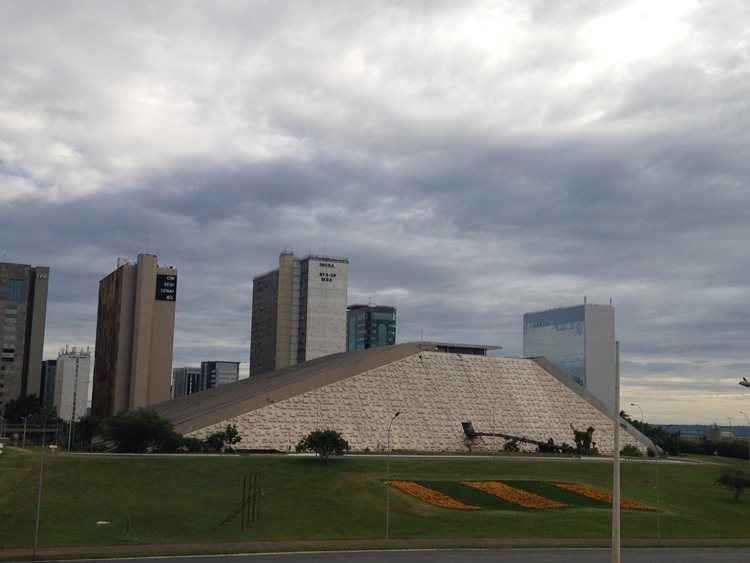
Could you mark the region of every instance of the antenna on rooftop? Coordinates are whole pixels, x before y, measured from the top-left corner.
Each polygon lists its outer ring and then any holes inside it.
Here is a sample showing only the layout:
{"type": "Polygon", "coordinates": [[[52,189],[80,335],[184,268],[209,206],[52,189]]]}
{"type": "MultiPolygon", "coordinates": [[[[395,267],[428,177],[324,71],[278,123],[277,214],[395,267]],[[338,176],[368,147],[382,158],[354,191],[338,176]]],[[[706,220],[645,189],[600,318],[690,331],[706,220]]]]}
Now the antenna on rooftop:
{"type": "Polygon", "coordinates": [[[584,295],[584,301],[583,299],[584,305],[587,304],[587,296],[584,295]]]}
{"type": "Polygon", "coordinates": [[[613,299],[614,298],[610,297],[609,302],[610,306],[614,305],[613,304],[613,299]]]}

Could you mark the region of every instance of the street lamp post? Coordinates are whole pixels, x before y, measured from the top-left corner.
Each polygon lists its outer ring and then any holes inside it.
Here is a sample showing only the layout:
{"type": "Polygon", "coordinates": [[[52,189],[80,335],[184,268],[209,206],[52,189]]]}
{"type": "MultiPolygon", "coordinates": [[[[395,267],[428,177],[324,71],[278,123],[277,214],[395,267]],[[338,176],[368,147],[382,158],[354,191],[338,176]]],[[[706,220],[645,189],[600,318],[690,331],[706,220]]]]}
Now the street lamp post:
{"type": "Polygon", "coordinates": [[[632,402],[628,404],[631,406],[637,407],[640,411],[641,415],[641,432],[643,432],[644,427],[645,429],[644,422],[644,412],[642,408],[639,404],[632,402]]]}
{"type": "MultiPolygon", "coordinates": [[[[740,414],[744,415],[747,424],[746,429],[746,431],[749,426],[750,428],[750,416],[744,411],[739,411],[740,414]]],[[[748,445],[748,460],[750,463],[750,434],[747,439],[748,445]]]]}
{"type": "MultiPolygon", "coordinates": [[[[657,511],[656,515],[657,521],[657,539],[661,540],[660,515],[660,511],[658,510],[660,505],[659,478],[659,469],[658,465],[659,461],[658,452],[655,451],[654,463],[656,464],[656,474],[655,483],[657,502],[657,511]]],[[[638,404],[631,401],[630,405],[638,408],[641,413],[641,432],[644,433],[645,427],[645,418],[643,408],[638,404]]]]}
{"type": "Polygon", "coordinates": [[[613,441],[614,445],[613,474],[612,507],[612,563],[621,563],[620,509],[621,501],[620,446],[620,342],[616,341],[615,346],[616,360],[616,364],[614,398],[614,437],[613,441]]]}
{"type": "Polygon", "coordinates": [[[394,414],[389,423],[387,431],[387,450],[386,473],[385,486],[386,484],[386,503],[385,526],[385,539],[388,540],[390,536],[389,505],[390,507],[390,486],[388,482],[390,474],[390,455],[391,451],[390,442],[392,424],[400,414],[400,410],[394,414]]]}

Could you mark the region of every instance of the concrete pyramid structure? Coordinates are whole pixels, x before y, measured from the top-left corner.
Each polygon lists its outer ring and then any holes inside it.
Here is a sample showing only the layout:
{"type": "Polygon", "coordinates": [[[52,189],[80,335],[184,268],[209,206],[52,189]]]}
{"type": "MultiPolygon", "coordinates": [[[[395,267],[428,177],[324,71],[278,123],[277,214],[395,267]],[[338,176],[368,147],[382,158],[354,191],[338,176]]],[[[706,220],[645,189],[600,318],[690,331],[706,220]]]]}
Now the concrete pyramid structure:
{"type": "MultiPolygon", "coordinates": [[[[461,422],[471,421],[477,431],[501,433],[543,441],[552,438],[557,444],[574,442],[571,425],[577,429],[595,428],[593,440],[602,454],[612,454],[613,419],[602,403],[543,358],[525,359],[480,356],[439,352],[433,343],[410,343],[334,355],[159,404],[154,409],[173,422],[177,431],[198,437],[222,430],[229,424],[236,424],[242,436],[241,449],[292,451],[302,436],[315,429],[331,428],[340,431],[355,451],[385,451],[387,425],[395,412],[402,413],[392,427],[391,446],[395,450],[431,453],[468,451],[461,422]]],[[[655,446],[648,439],[622,420],[622,444],[633,444],[642,451],[655,446]]],[[[505,439],[479,438],[472,450],[498,451],[502,449],[505,439]]]]}

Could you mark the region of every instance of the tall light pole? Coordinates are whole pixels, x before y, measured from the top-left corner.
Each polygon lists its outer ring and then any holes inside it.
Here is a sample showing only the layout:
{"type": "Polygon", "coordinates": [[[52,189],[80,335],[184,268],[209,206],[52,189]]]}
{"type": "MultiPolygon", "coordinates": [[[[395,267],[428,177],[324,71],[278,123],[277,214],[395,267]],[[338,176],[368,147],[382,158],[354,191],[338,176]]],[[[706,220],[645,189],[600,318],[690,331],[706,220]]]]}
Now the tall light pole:
{"type": "Polygon", "coordinates": [[[613,471],[612,510],[612,563],[620,563],[621,559],[620,512],[621,496],[620,453],[620,342],[616,341],[615,345],[616,361],[615,383],[614,396],[614,435],[613,444],[614,448],[613,471]]]}
{"type": "Polygon", "coordinates": [[[79,359],[76,357],[75,364],[75,371],[73,393],[71,415],[68,428],[68,444],[67,449],[70,453],[72,447],[73,429],[75,424],[77,404],[77,398],[79,382],[79,359]]]}
{"type": "Polygon", "coordinates": [[[636,403],[632,402],[628,404],[631,406],[637,407],[640,411],[641,415],[641,426],[642,424],[641,432],[643,432],[644,424],[644,412],[640,405],[636,403]]]}
{"type": "MultiPolygon", "coordinates": [[[[747,424],[746,429],[746,431],[749,426],[750,428],[750,417],[747,413],[743,411],[739,411],[740,414],[744,415],[747,424]]],[[[750,463],[750,436],[748,436],[748,460],[750,463]]]]}
{"type": "Polygon", "coordinates": [[[387,450],[386,473],[385,486],[386,484],[386,503],[385,526],[385,539],[388,540],[390,536],[389,506],[390,488],[388,481],[390,474],[390,455],[391,451],[390,444],[391,431],[392,425],[396,418],[400,415],[400,410],[394,414],[389,423],[387,431],[387,450]]]}

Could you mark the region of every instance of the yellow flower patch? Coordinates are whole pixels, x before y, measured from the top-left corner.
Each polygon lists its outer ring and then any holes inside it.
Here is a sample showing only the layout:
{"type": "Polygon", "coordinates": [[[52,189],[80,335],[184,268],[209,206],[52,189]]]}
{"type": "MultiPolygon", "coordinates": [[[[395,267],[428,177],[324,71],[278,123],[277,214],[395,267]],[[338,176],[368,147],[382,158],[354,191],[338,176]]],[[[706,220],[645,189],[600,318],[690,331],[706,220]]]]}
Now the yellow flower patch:
{"type": "Polygon", "coordinates": [[[447,508],[465,510],[478,510],[480,507],[471,506],[463,503],[451,497],[437,491],[430,489],[412,481],[401,481],[395,480],[389,482],[389,485],[401,491],[413,496],[426,503],[443,508],[447,508]]]}
{"type": "MultiPolygon", "coordinates": [[[[579,494],[595,500],[612,503],[612,493],[603,491],[584,485],[576,483],[558,482],[552,484],[561,489],[579,494]]],[[[621,498],[621,508],[625,510],[630,510],[652,512],[656,512],[657,509],[636,501],[621,498]]]]}
{"type": "Polygon", "coordinates": [[[527,491],[513,487],[498,481],[468,481],[461,484],[483,491],[508,502],[519,505],[525,508],[534,509],[542,509],[563,508],[569,505],[555,500],[549,499],[527,491]]]}

